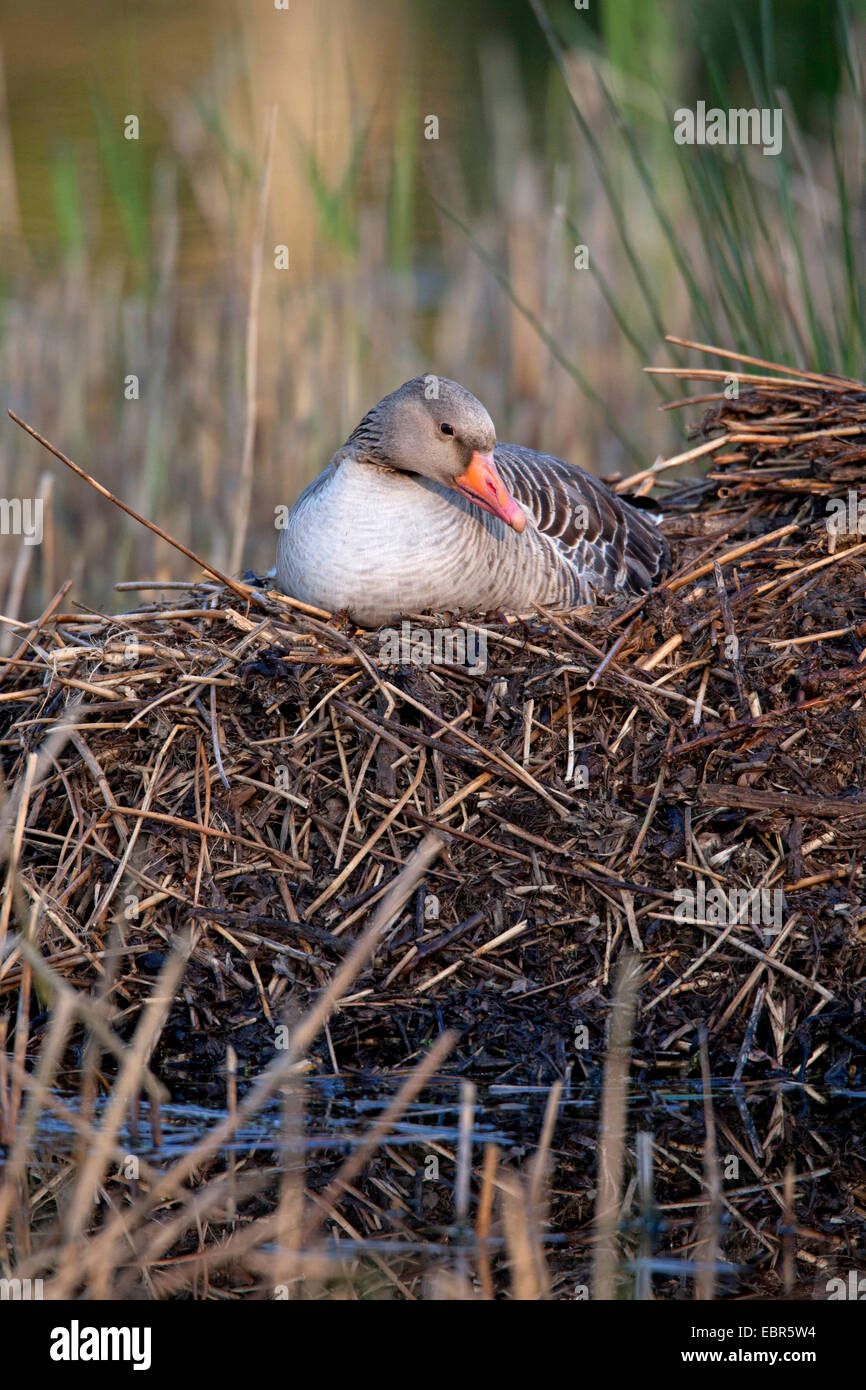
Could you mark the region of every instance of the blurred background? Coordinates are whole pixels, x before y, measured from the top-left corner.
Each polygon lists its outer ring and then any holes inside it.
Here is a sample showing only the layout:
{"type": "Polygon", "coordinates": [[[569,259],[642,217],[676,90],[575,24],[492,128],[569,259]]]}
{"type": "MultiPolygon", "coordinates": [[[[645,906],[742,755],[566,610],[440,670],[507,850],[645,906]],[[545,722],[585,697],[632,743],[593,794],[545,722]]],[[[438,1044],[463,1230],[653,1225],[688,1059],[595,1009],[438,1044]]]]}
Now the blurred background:
{"type": "Polygon", "coordinates": [[[607,476],[626,473],[682,446],[685,420],[658,407],[680,395],[675,382],[644,377],[643,365],[694,362],[694,353],[664,344],[666,332],[800,365],[863,375],[864,212],[863,5],[813,0],[594,0],[582,11],[569,0],[273,0],[253,6],[230,0],[0,0],[0,499],[46,497],[43,545],[0,534],[0,598],[7,616],[33,617],[68,578],[76,596],[107,612],[136,601],[111,589],[117,580],[187,578],[196,567],[95,495],[4,416],[9,406],[122,498],[224,570],[273,565],[275,506],[293,501],[372,403],[411,375],[429,370],[460,379],[489,406],[501,437],[544,448],[607,476]],[[783,108],[784,150],[676,145],[673,112],[696,104],[783,108]]]}

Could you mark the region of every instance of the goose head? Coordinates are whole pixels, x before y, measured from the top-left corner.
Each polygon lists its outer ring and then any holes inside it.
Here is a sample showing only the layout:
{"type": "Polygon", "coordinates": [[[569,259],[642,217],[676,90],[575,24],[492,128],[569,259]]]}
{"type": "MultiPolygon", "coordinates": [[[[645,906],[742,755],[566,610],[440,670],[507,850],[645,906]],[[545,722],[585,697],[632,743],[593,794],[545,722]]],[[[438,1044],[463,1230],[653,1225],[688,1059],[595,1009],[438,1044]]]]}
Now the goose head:
{"type": "Polygon", "coordinates": [[[500,478],[494,460],[496,433],[492,419],[483,404],[460,384],[442,377],[427,376],[412,379],[381,400],[358,425],[346,445],[357,459],[388,469],[421,476],[460,493],[474,505],[495,516],[520,533],[526,525],[525,515],[500,478]]]}

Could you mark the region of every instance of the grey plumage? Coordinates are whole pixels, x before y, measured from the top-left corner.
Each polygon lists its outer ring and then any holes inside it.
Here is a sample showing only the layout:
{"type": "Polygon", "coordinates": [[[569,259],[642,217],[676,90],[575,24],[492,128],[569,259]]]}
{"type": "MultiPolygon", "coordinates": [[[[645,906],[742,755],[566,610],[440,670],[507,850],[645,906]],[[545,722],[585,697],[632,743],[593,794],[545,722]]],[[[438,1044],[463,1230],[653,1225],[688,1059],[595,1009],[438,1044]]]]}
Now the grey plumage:
{"type": "Polygon", "coordinates": [[[556,611],[567,611],[607,593],[644,591],[658,579],[668,562],[667,543],[651,519],[583,470],[553,456],[495,440],[493,422],[481,403],[456,382],[429,377],[410,380],[368,412],[326,469],[308,486],[292,507],[278,541],[277,580],[286,593],[330,611],[346,610],[355,621],[372,627],[414,611],[530,611],[536,603],[556,611]],[[526,519],[507,510],[495,515],[464,484],[472,461],[492,468],[507,509],[518,503],[526,519]],[[429,382],[436,382],[437,394],[428,400],[429,382]]]}
{"type": "Polygon", "coordinates": [[[669,564],[669,548],[659,529],[648,515],[613,492],[600,480],[564,460],[517,445],[498,443],[493,454],[500,473],[511,493],[531,515],[539,533],[545,536],[556,550],[574,587],[574,605],[592,601],[593,592],[604,594],[618,591],[641,592],[651,588],[669,564]]]}

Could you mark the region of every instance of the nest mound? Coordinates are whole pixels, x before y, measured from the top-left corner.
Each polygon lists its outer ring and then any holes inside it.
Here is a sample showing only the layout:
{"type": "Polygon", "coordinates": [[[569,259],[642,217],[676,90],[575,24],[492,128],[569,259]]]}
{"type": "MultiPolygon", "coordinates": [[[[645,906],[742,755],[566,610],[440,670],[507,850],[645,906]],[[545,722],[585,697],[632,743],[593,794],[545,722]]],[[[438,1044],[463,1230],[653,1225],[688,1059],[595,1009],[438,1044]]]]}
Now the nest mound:
{"type": "MultiPolygon", "coordinates": [[[[866,816],[864,786],[866,611],[862,541],[828,528],[828,495],[855,517],[866,425],[866,389],[827,377],[780,383],[767,376],[709,412],[701,427],[715,461],[707,479],[678,488],[662,503],[676,566],[661,588],[627,607],[599,606],[560,618],[457,620],[418,617],[382,634],[319,620],[264,590],[253,607],[216,583],[110,618],[77,611],[51,615],[7,664],[0,712],[5,779],[20,792],[31,752],[43,749],[32,779],[18,862],[19,884],[40,913],[39,941],[50,965],[79,984],[95,981],[111,923],[119,924],[130,965],[121,992],[135,1002],[176,932],[194,925],[194,1011],[215,1046],[246,1017],[268,1020],[289,987],[301,1006],[341,955],[426,830],[441,830],[447,849],[416,898],[388,931],[349,1015],[392,1036],[379,1065],[424,1045],[441,1018],[467,1026],[475,1066],[557,1069],[576,1013],[602,1028],[610,959],[627,940],[646,956],[650,992],[666,999],[638,1048],[647,1066],[691,1048],[691,1024],[704,1019],[719,1045],[740,1046],[744,970],[768,979],[786,1000],[787,1047],[851,1016],[865,955],[858,886],[866,816]],[[756,895],[732,929],[717,891],[756,895]],[[704,914],[688,924],[688,890],[704,914]],[[672,1025],[686,1028],[679,1046],[667,1041],[672,1025]],[[765,922],[768,899],[783,921],[765,922]]],[[[17,966],[7,964],[2,989],[15,989],[17,966]]]]}
{"type": "MultiPolygon", "coordinates": [[[[250,604],[213,582],[115,617],[57,611],[32,630],[4,669],[0,747],[19,825],[14,854],[20,905],[48,964],[78,987],[98,984],[111,943],[123,951],[114,1000],[134,1015],[177,933],[193,932],[186,980],[154,1057],[157,1071],[223,1056],[228,1041],[250,1062],[273,1049],[273,1022],[289,1003],[299,1011],[320,991],[423,835],[438,831],[445,847],[422,885],[392,921],[310,1065],[384,1069],[406,1065],[450,1025],[461,1034],[450,1064],[476,1075],[545,1084],[577,1065],[589,1077],[603,1057],[613,959],[631,944],[645,964],[633,1050],[636,1077],[695,1076],[699,1028],[706,1026],[714,1075],[737,1079],[862,1086],[866,934],[860,888],[866,829],[866,605],[862,539],[836,522],[857,517],[866,434],[866,388],[830,377],[739,375],[737,399],[714,396],[693,455],[710,454],[711,473],[670,490],[661,504],[675,567],[660,588],[633,603],[523,619],[451,617],[446,634],[467,634],[468,659],[457,665],[438,618],[415,617],[395,634],[365,633],[338,619],[326,623],[262,588],[250,604]],[[592,1040],[587,1063],[573,1047],[579,1024],[592,1040]]],[[[854,1126],[837,1115],[831,1142],[837,1154],[858,1145],[854,1126]]],[[[25,967],[14,952],[4,963],[1,988],[9,999],[25,967]]],[[[784,1130],[784,1118],[768,1114],[759,1152],[784,1130]]],[[[816,1125],[814,1157],[798,1153],[798,1167],[827,1163],[816,1125]]]]}

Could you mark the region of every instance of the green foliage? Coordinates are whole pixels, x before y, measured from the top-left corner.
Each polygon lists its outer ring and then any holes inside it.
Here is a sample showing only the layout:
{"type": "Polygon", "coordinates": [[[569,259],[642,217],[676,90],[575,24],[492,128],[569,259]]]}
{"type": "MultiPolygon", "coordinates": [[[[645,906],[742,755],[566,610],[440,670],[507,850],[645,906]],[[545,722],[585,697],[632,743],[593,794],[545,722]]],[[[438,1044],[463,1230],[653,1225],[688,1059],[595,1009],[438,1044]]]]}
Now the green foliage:
{"type": "MultiPolygon", "coordinates": [[[[724,341],[752,354],[827,371],[862,372],[865,262],[853,218],[866,193],[861,169],[854,189],[830,111],[828,146],[832,153],[832,186],[815,171],[786,89],[781,86],[772,3],[762,0],[756,26],[735,6],[730,18],[738,62],[721,67],[713,40],[718,25],[707,28],[704,5],[692,9],[692,36],[703,65],[692,86],[701,99],[726,111],[744,106],[783,111],[782,151],[770,157],[738,146],[677,145],[672,138],[675,110],[681,105],[652,66],[661,30],[636,0],[603,8],[609,60],[632,72],[642,60],[642,77],[658,94],[658,112],[654,120],[636,119],[622,99],[615,99],[601,75],[598,80],[619,146],[604,141],[587,120],[570,86],[562,43],[541,0],[530,0],[568,94],[569,107],[583,146],[595,165],[630,276],[605,289],[605,299],[621,328],[634,320],[635,297],[641,300],[653,330],[661,337],[663,318],[660,296],[633,230],[636,216],[651,217],[691,306],[693,330],[709,341],[724,341]],[[645,198],[640,214],[622,198],[625,171],[631,171],[645,198]]],[[[841,6],[837,13],[840,48],[851,87],[860,96],[859,64],[849,12],[841,6]]],[[[626,334],[637,348],[637,334],[626,334]]]]}
{"type": "Polygon", "coordinates": [[[303,165],[308,189],[313,199],[321,234],[330,244],[347,257],[355,257],[359,248],[359,241],[357,221],[358,187],[361,176],[363,156],[369,133],[369,125],[355,132],[349,158],[345,168],[334,184],[330,183],[312,145],[298,134],[297,138],[302,148],[303,165]]]}
{"type": "Polygon", "coordinates": [[[86,238],[84,212],[81,193],[78,160],[75,150],[68,144],[64,143],[55,150],[52,161],[51,172],[52,205],[57,229],[58,240],[64,256],[78,256],[84,250],[86,238]]]}
{"type": "Polygon", "coordinates": [[[132,269],[140,281],[146,280],[149,266],[150,239],[146,189],[147,177],[140,141],[126,139],[123,132],[123,120],[111,111],[105,98],[98,89],[94,89],[91,98],[98,145],[102,163],[123,233],[132,269]]]}

